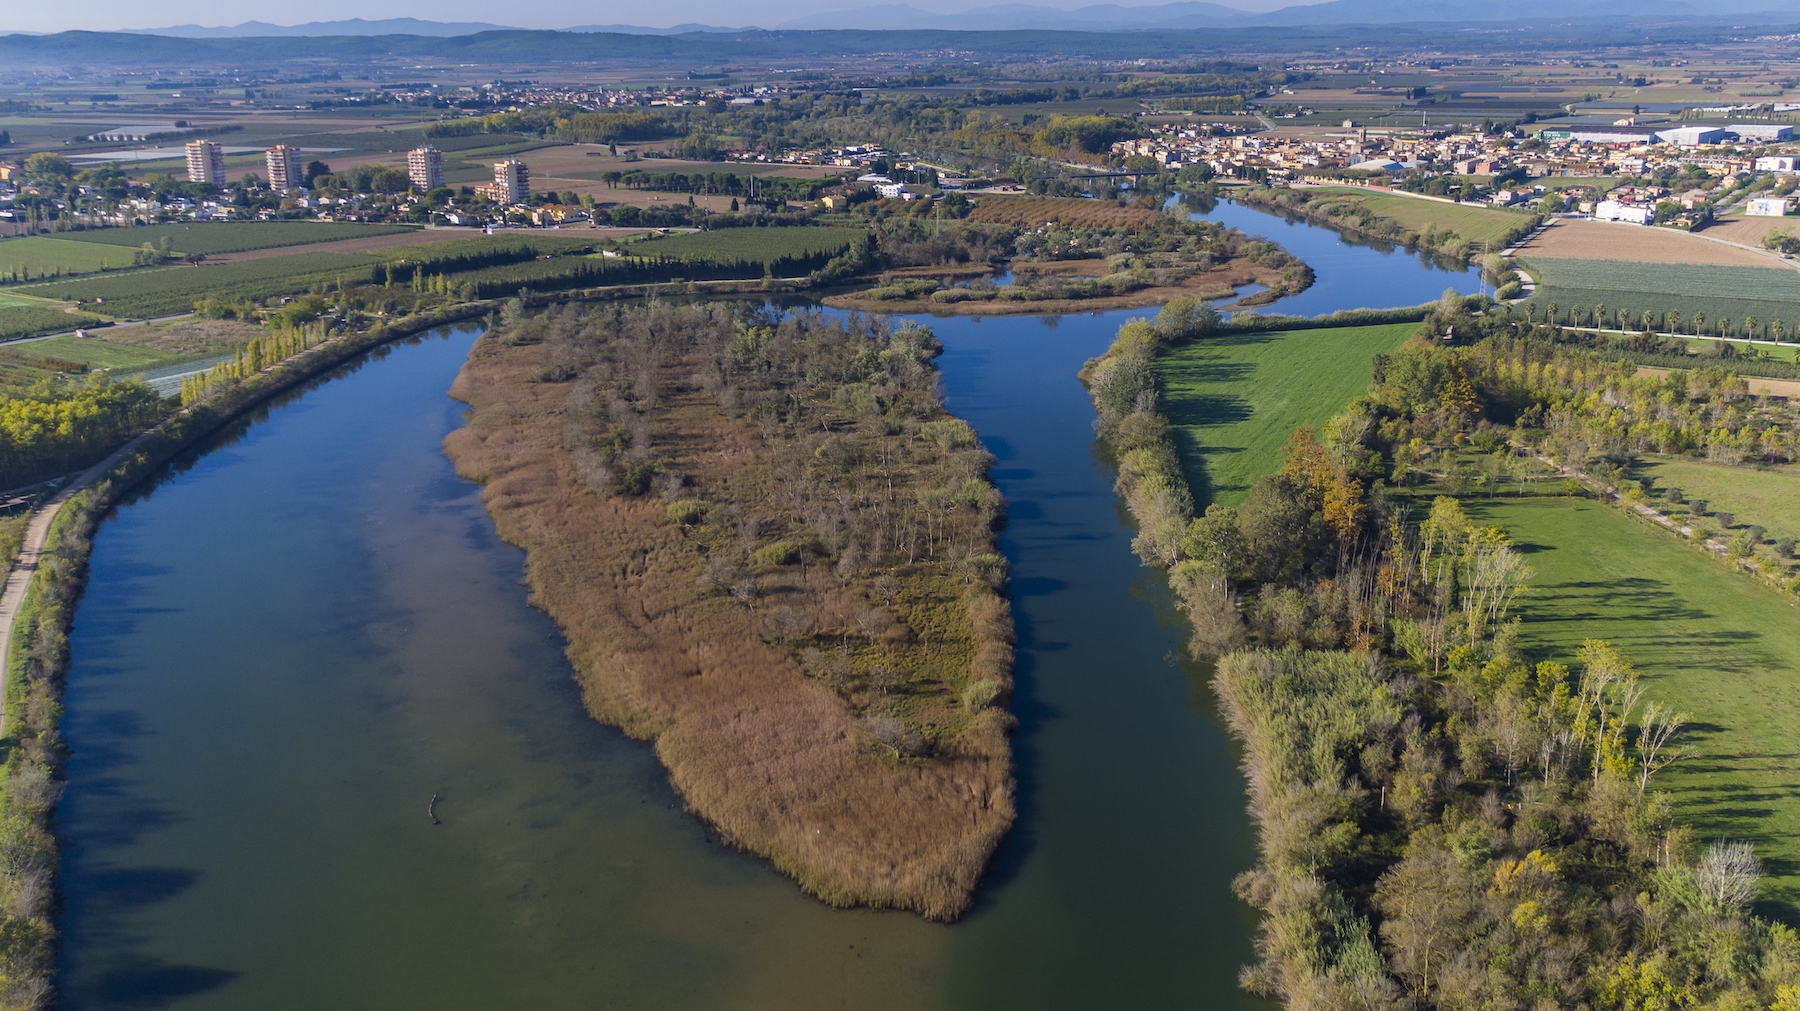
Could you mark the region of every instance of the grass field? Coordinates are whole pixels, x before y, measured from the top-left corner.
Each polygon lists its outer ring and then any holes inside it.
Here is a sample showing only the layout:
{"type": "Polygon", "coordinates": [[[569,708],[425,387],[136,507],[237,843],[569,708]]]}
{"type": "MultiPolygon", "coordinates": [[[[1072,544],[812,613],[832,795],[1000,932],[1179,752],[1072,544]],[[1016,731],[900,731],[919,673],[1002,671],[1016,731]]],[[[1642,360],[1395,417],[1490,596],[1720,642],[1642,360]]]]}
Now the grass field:
{"type": "Polygon", "coordinates": [[[741,260],[764,262],[782,257],[800,257],[819,252],[836,253],[848,247],[855,238],[863,233],[861,229],[824,227],[785,227],[781,228],[736,228],[664,237],[629,244],[623,248],[633,255],[692,259],[741,260]]]}
{"type": "Polygon", "coordinates": [[[1800,471],[1789,469],[1758,469],[1717,464],[1687,458],[1652,456],[1644,458],[1632,473],[1654,477],[1659,493],[1673,487],[1681,489],[1684,498],[1706,500],[1710,510],[1723,510],[1733,513],[1738,525],[1758,524],[1766,527],[1770,538],[1789,537],[1800,539],[1800,471]]]}
{"type": "Polygon", "coordinates": [[[68,240],[43,236],[28,236],[0,240],[0,278],[21,277],[39,277],[50,274],[86,274],[108,269],[128,268],[132,266],[135,247],[129,247],[68,240]]]}
{"type": "Polygon", "coordinates": [[[146,242],[158,245],[164,235],[169,236],[175,251],[210,255],[294,245],[299,245],[418,230],[418,226],[389,224],[366,224],[347,222],[281,221],[271,222],[248,221],[244,222],[200,222],[105,229],[65,233],[59,238],[82,242],[137,247],[146,242]]]}
{"type": "Polygon", "coordinates": [[[1341,198],[1361,203],[1377,216],[1391,220],[1407,230],[1423,233],[1429,229],[1453,231],[1459,236],[1474,243],[1499,241],[1508,232],[1526,222],[1530,216],[1520,212],[1469,206],[1348,187],[1319,187],[1320,191],[1330,194],[1334,202],[1341,198]]]}
{"type": "MultiPolygon", "coordinates": [[[[122,371],[148,368],[181,360],[182,356],[146,347],[112,342],[100,337],[79,337],[68,335],[20,346],[17,350],[28,356],[52,358],[86,364],[91,368],[108,368],[122,371]]],[[[94,331],[104,334],[107,330],[94,331]]]]}
{"type": "Polygon", "coordinates": [[[317,253],[228,264],[164,267],[91,278],[32,285],[26,289],[30,294],[88,302],[104,297],[106,311],[125,318],[148,318],[190,311],[198,298],[211,294],[235,300],[241,298],[257,299],[303,290],[315,281],[328,281],[337,275],[364,277],[377,260],[367,255],[317,253]]]}
{"type": "Polygon", "coordinates": [[[1419,329],[1416,323],[1222,335],[1189,344],[1162,357],[1156,364],[1164,386],[1164,406],[1183,457],[1185,473],[1199,506],[1214,501],[1232,505],[1242,498],[1256,477],[1278,469],[1282,449],[1293,429],[1302,424],[1321,425],[1369,387],[1373,356],[1393,350],[1419,329]]]}
{"type": "Polygon", "coordinates": [[[1611,508],[1581,498],[1465,499],[1471,517],[1506,527],[1537,572],[1523,606],[1526,647],[1534,660],[1552,657],[1569,663],[1585,638],[1602,638],[1618,644],[1646,677],[1650,696],[1694,714],[1688,738],[1696,753],[1660,776],[1660,787],[1670,792],[1701,838],[1752,839],[1770,877],[1764,892],[1765,909],[1793,922],[1800,917],[1800,762],[1796,762],[1794,728],[1800,719],[1800,611],[1789,597],[1730,571],[1682,543],[1611,508]]]}

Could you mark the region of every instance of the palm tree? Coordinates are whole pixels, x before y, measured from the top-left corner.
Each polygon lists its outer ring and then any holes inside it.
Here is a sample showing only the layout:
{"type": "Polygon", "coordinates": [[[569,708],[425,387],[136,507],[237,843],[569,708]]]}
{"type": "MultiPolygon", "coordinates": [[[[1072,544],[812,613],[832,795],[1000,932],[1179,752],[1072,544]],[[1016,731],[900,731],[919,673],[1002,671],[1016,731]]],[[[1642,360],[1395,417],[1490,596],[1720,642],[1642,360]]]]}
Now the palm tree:
{"type": "Polygon", "coordinates": [[[1655,314],[1651,311],[1647,310],[1642,313],[1641,320],[1641,329],[1645,332],[1653,332],[1655,325],[1655,314]]]}
{"type": "Polygon", "coordinates": [[[1594,308],[1593,315],[1594,324],[1596,328],[1604,328],[1606,317],[1606,308],[1604,303],[1597,303],[1594,308]]]}
{"type": "Polygon", "coordinates": [[[1547,322],[1554,326],[1558,321],[1558,304],[1553,301],[1548,303],[1547,309],[1548,311],[1547,322]]]}
{"type": "Polygon", "coordinates": [[[1776,318],[1769,323],[1769,333],[1770,339],[1778,342],[1782,339],[1784,332],[1783,322],[1776,318]]]}
{"type": "Polygon", "coordinates": [[[1752,315],[1747,315],[1744,320],[1744,326],[1747,338],[1752,340],[1756,337],[1758,322],[1756,318],[1752,315]]]}
{"type": "Polygon", "coordinates": [[[1692,317],[1692,325],[1693,331],[1696,335],[1700,335],[1704,333],[1705,313],[1696,311],[1692,317]]]}
{"type": "Polygon", "coordinates": [[[1676,310],[1667,310],[1665,314],[1666,327],[1670,333],[1679,333],[1680,313],[1676,310]]]}

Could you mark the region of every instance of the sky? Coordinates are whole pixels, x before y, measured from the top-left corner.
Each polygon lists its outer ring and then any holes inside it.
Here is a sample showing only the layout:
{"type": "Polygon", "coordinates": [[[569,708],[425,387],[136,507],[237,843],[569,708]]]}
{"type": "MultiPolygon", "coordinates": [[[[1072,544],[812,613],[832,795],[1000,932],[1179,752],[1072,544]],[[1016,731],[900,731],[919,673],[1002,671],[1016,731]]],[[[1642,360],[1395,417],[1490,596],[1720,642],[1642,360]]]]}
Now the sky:
{"type": "MultiPolygon", "coordinates": [[[[68,0],[56,4],[18,0],[0,4],[0,32],[134,29],[189,24],[209,26],[234,25],[250,20],[289,24],[357,18],[370,19],[412,17],[441,22],[483,22],[523,28],[561,28],[580,25],[622,24],[661,27],[689,23],[734,27],[750,24],[766,27],[809,14],[909,0],[770,0],[751,6],[735,0],[669,0],[649,6],[624,2],[596,3],[573,0],[544,0],[528,5],[496,5],[486,0],[438,0],[429,6],[397,0],[312,0],[298,9],[246,6],[237,0],[68,0]]],[[[1009,0],[977,0],[959,4],[949,0],[910,0],[910,5],[924,10],[948,12],[1004,2],[1009,0]]],[[[1211,0],[1244,10],[1271,10],[1306,0],[1211,0]]],[[[1021,0],[1036,5],[1072,9],[1107,0],[1021,0]]],[[[1145,6],[1131,0],[1113,0],[1123,6],[1145,6]]]]}

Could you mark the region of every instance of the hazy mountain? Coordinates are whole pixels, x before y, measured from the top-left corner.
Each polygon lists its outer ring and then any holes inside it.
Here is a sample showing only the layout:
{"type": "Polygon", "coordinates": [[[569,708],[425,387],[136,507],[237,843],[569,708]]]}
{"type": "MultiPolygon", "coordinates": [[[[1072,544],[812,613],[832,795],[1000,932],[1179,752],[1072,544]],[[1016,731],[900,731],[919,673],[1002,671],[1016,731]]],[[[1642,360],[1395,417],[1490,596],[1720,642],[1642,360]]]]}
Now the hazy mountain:
{"type": "Polygon", "coordinates": [[[122,29],[121,33],[186,38],[285,37],[324,37],[406,35],[429,37],[454,37],[499,30],[515,30],[508,27],[485,23],[444,23],[408,18],[376,20],[355,19],[284,26],[251,20],[235,26],[212,27],[189,25],[150,29],[122,29]]]}
{"type": "Polygon", "coordinates": [[[1092,5],[1068,10],[1040,5],[1016,3],[978,7],[952,14],[937,13],[906,5],[880,5],[807,16],[780,24],[782,30],[900,29],[1122,31],[1299,25],[1321,26],[1414,23],[1466,23],[1550,18],[1558,20],[1588,19],[1711,18],[1760,14],[1791,18],[1800,14],[1800,4],[1792,0],[1708,0],[1704,3],[1681,0],[1521,0],[1499,5],[1485,0],[1342,0],[1289,6],[1260,14],[1213,3],[1187,1],[1146,6],[1092,5]]]}
{"type": "Polygon", "coordinates": [[[888,30],[925,27],[961,30],[1018,30],[1023,29],[1095,31],[1206,27],[1253,24],[1257,15],[1222,5],[1186,0],[1174,3],[1131,7],[1114,4],[1093,5],[1070,10],[1030,4],[1016,3],[979,7],[952,14],[935,13],[906,5],[883,5],[807,16],[780,24],[781,30],[855,29],[888,30]]]}
{"type": "Polygon", "coordinates": [[[730,33],[761,30],[753,26],[732,28],[691,23],[687,23],[664,28],[659,28],[629,25],[591,25],[570,27],[560,30],[575,33],[604,33],[638,35],[679,35],[691,33],[730,33]]]}

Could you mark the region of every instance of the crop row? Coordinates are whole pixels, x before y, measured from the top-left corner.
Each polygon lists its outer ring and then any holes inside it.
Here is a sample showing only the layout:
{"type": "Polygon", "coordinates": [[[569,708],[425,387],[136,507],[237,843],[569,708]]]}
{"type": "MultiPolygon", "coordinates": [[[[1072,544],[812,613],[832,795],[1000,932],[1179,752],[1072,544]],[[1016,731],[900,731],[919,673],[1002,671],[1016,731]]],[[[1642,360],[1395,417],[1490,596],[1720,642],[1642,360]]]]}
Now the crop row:
{"type": "Polygon", "coordinates": [[[1541,281],[1545,286],[1618,293],[1613,300],[1623,296],[1736,299],[1775,302],[1800,302],[1800,273],[1791,269],[1691,264],[1672,264],[1554,258],[1533,258],[1528,265],[1539,269],[1541,281]]]}
{"type": "Polygon", "coordinates": [[[765,263],[782,259],[808,258],[823,254],[828,258],[846,249],[863,231],[854,228],[815,227],[753,227],[722,229],[707,232],[672,236],[635,243],[626,248],[634,256],[725,261],[743,260],[765,263]]]}
{"type": "Polygon", "coordinates": [[[417,226],[390,224],[365,224],[348,222],[276,221],[198,222],[100,229],[59,234],[62,239],[135,247],[147,242],[157,246],[168,235],[174,251],[209,255],[368,237],[418,230],[417,226]]]}

